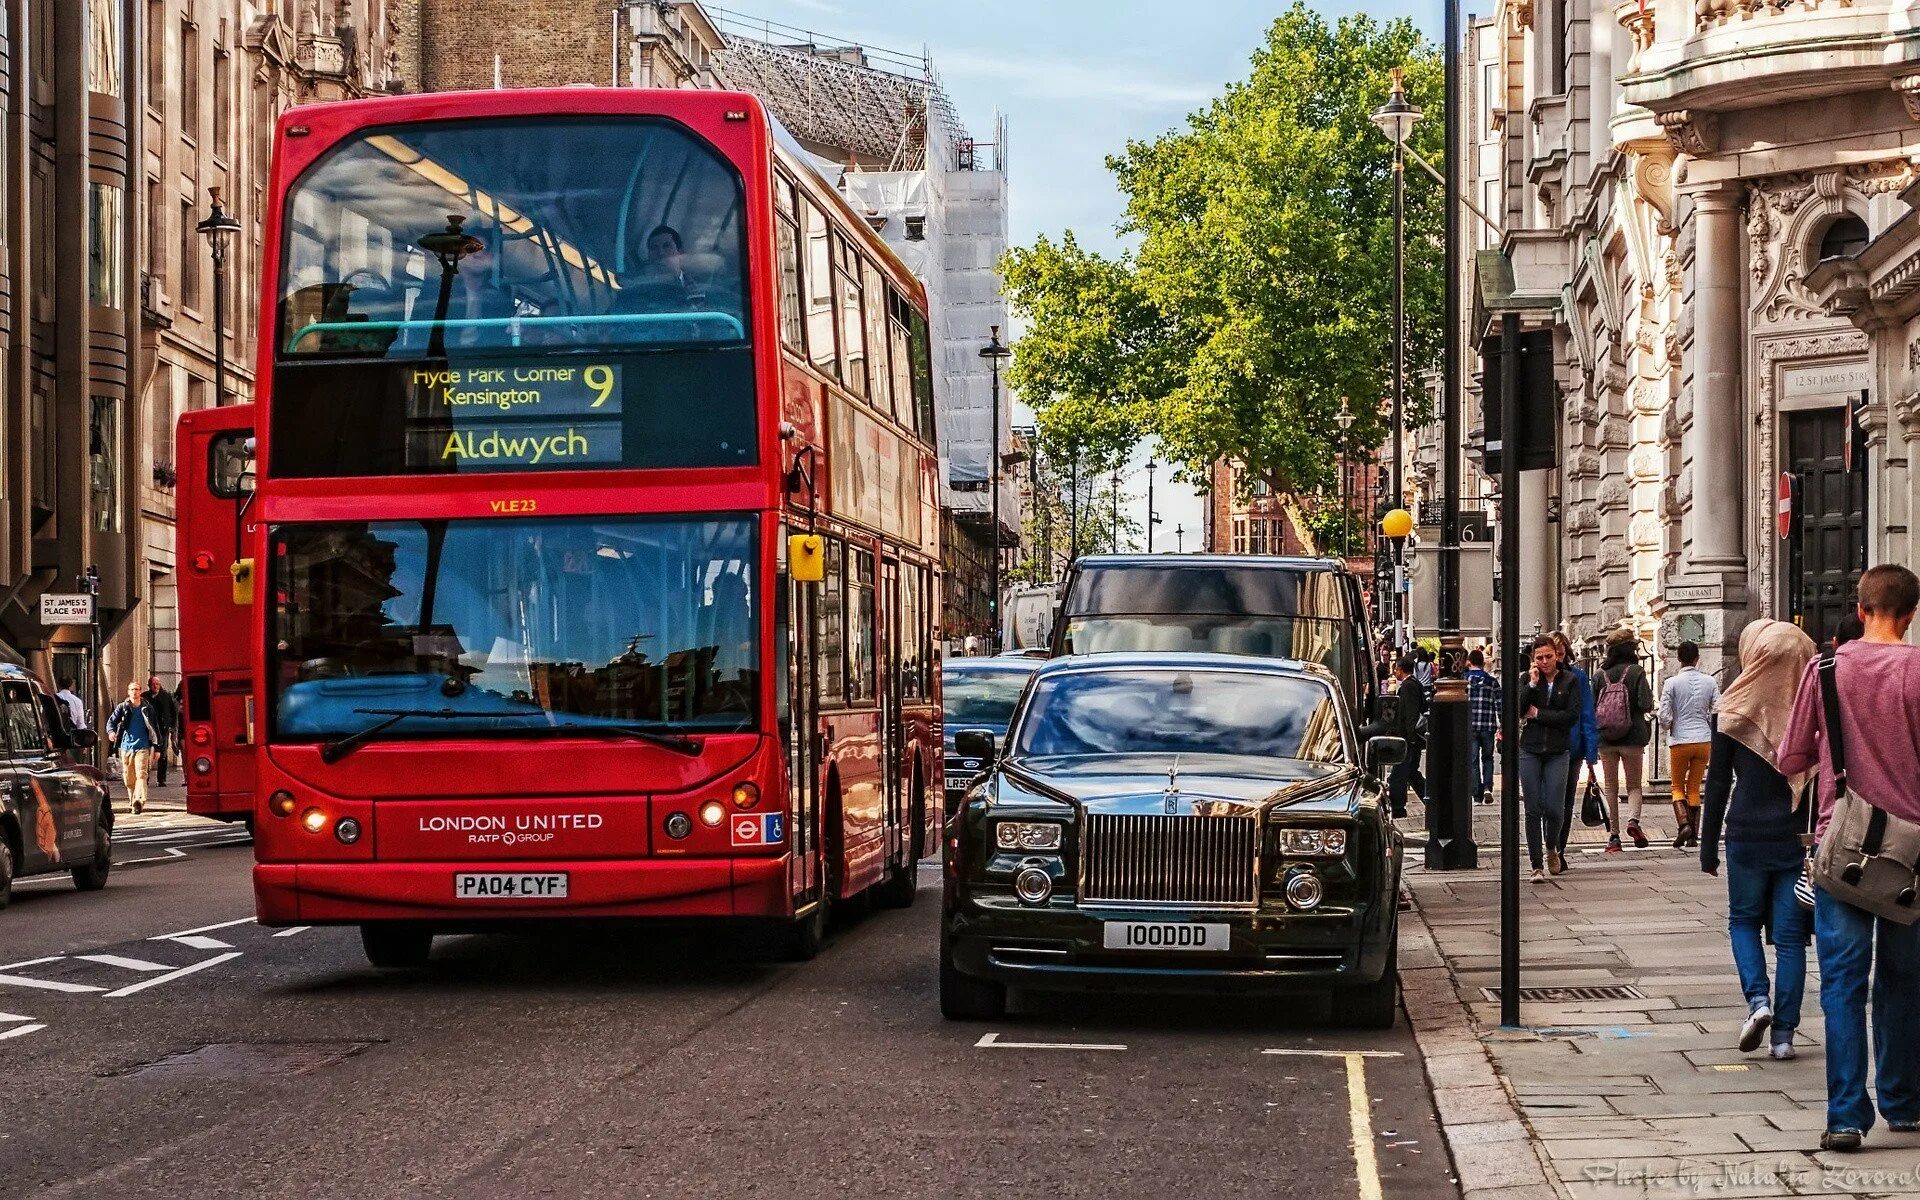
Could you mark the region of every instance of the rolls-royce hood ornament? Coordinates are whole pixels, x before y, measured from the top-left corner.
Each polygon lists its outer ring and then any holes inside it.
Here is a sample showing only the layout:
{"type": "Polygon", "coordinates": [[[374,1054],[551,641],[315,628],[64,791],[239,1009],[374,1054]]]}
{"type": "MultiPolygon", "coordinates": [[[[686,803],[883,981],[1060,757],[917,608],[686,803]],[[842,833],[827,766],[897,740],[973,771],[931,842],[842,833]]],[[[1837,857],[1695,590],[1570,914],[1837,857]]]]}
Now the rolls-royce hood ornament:
{"type": "Polygon", "coordinates": [[[1179,803],[1179,790],[1177,777],[1179,766],[1179,756],[1177,753],[1169,767],[1167,784],[1163,796],[1164,810],[1169,815],[1177,814],[1179,803]]]}

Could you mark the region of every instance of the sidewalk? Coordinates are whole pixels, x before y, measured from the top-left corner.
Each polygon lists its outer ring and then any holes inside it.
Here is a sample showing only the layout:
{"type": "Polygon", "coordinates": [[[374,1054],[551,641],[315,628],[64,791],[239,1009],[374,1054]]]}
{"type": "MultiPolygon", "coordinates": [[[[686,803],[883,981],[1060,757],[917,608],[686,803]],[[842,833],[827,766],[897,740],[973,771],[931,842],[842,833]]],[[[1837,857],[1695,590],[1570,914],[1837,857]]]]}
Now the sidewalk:
{"type": "Polygon", "coordinates": [[[1562,1196],[1920,1196],[1920,1136],[1873,1131],[1866,1152],[1841,1156],[1816,1150],[1826,1107],[1817,968],[1810,948],[1808,986],[1794,1062],[1736,1050],[1737,1031],[1746,1016],[1726,937],[1725,880],[1701,873],[1695,852],[1659,848],[1608,856],[1576,834],[1569,873],[1543,884],[1522,883],[1522,987],[1579,989],[1626,985],[1639,994],[1608,999],[1581,992],[1522,1001],[1520,1029],[1497,1029],[1499,958],[1498,808],[1475,807],[1481,869],[1455,873],[1427,872],[1410,841],[1407,879],[1418,909],[1409,940],[1420,949],[1430,933],[1439,971],[1417,972],[1405,990],[1468,1196],[1535,1195],[1539,1189],[1475,1188],[1471,1161],[1481,1148],[1457,1138],[1455,1125],[1476,1141],[1494,1119],[1483,1105],[1460,1121],[1448,1121],[1447,1086],[1474,1083],[1453,1069],[1477,1066],[1446,1034],[1446,1014],[1433,1009],[1434,998],[1451,990],[1457,1016],[1466,1015],[1555,1190],[1562,1196]],[[1430,1038],[1443,1048],[1442,1058],[1426,1048],[1430,1038]]]}

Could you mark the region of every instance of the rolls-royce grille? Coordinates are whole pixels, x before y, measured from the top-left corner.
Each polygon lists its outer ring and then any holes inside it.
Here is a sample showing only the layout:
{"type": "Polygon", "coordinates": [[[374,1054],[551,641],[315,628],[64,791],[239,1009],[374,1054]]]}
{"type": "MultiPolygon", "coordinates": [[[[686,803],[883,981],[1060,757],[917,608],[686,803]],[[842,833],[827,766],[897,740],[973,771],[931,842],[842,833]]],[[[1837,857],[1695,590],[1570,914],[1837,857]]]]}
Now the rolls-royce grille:
{"type": "Polygon", "coordinates": [[[1090,815],[1087,820],[1083,864],[1083,899],[1091,902],[1164,903],[1241,906],[1257,903],[1256,841],[1260,825],[1257,816],[1090,815]]]}

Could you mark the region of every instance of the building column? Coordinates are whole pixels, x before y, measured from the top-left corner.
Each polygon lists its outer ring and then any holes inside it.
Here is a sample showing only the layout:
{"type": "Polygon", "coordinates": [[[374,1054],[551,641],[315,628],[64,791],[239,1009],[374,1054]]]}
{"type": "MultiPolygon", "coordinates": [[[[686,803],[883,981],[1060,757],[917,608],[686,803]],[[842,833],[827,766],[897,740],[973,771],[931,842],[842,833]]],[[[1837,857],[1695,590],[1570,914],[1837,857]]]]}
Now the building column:
{"type": "Polygon", "coordinates": [[[1531,638],[1536,627],[1544,631],[1555,629],[1558,623],[1556,599],[1559,589],[1559,572],[1554,548],[1559,526],[1547,521],[1550,494],[1548,470],[1522,471],[1520,476],[1519,509],[1523,517],[1518,531],[1520,578],[1515,589],[1523,641],[1531,638]]]}
{"type": "Polygon", "coordinates": [[[1747,564],[1743,522],[1745,429],[1741,361],[1746,324],[1742,311],[1742,228],[1735,189],[1723,188],[1694,194],[1695,239],[1694,404],[1684,447],[1693,469],[1693,493],[1686,519],[1688,575],[1745,574],[1747,564]]]}

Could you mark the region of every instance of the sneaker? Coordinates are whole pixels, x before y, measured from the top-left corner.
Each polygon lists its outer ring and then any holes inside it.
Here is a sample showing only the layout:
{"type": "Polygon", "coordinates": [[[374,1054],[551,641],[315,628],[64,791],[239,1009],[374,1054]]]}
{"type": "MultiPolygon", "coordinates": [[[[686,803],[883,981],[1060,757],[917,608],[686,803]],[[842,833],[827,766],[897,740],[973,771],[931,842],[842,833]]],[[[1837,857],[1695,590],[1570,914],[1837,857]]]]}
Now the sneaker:
{"type": "Polygon", "coordinates": [[[1564,853],[1556,850],[1549,857],[1550,873],[1555,875],[1564,874],[1569,867],[1564,853]]]}
{"type": "Polygon", "coordinates": [[[1496,802],[1492,791],[1488,790],[1481,795],[1477,803],[1484,805],[1492,805],[1496,802]]]}
{"type": "Polygon", "coordinates": [[[1900,1133],[1909,1133],[1920,1131],[1920,1121],[1909,1121],[1888,1121],[1888,1127],[1890,1131],[1900,1133]]]}
{"type": "Polygon", "coordinates": [[[1820,1148],[1825,1151],[1844,1152],[1852,1152],[1861,1149],[1864,1134],[1859,1129],[1834,1129],[1823,1132],[1820,1141],[1820,1148]]]}
{"type": "Polygon", "coordinates": [[[1769,1053],[1772,1059],[1783,1061],[1794,1060],[1798,1056],[1793,1044],[1789,1042],[1777,1042],[1772,1045],[1769,1053]]]}
{"type": "Polygon", "coordinates": [[[1629,820],[1627,827],[1627,833],[1637,848],[1645,849],[1650,843],[1637,820],[1629,820]]]}
{"type": "Polygon", "coordinates": [[[1611,836],[1605,850],[1605,854],[1618,854],[1623,852],[1621,840],[1618,836],[1611,836]]]}
{"type": "Polygon", "coordinates": [[[1738,1047],[1743,1052],[1751,1052],[1760,1046],[1772,1022],[1772,1014],[1769,1006],[1763,1000],[1754,1003],[1749,1015],[1742,1027],[1738,1047]]]}
{"type": "Polygon", "coordinates": [[[132,811],[134,814],[138,814],[142,813],[144,805],[142,801],[135,801],[132,805],[132,811]]]}
{"type": "Polygon", "coordinates": [[[1534,868],[1530,877],[1530,882],[1535,883],[1544,882],[1547,877],[1546,873],[1542,868],[1534,868]]]}

